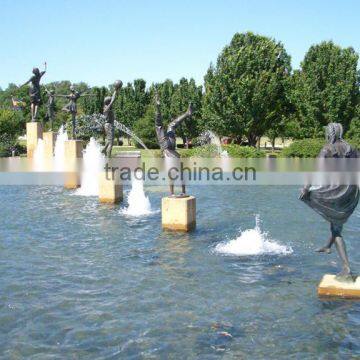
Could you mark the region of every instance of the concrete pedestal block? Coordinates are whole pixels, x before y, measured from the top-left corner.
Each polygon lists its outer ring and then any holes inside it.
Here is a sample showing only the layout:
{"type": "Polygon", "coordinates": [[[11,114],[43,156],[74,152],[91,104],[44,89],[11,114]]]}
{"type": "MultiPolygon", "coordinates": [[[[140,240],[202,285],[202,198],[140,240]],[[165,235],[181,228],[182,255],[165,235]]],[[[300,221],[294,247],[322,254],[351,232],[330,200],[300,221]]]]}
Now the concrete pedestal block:
{"type": "Polygon", "coordinates": [[[321,297],[332,297],[345,298],[360,299],[360,278],[358,275],[354,281],[340,281],[333,275],[326,274],[322,279],[318,287],[318,295],[321,297]]]}
{"type": "Polygon", "coordinates": [[[50,132],[45,132],[43,133],[44,147],[44,153],[46,157],[53,157],[56,138],[56,133],[49,131],[50,132]]]}
{"type": "Polygon", "coordinates": [[[179,231],[183,231],[187,232],[193,230],[196,226],[196,198],[192,196],[186,197],[168,197],[162,198],[162,228],[165,230],[179,231]]]}
{"type": "Polygon", "coordinates": [[[37,122],[29,122],[26,124],[26,128],[27,148],[27,156],[28,158],[32,158],[38,142],[39,137],[41,140],[43,135],[42,131],[42,127],[41,123],[37,122]]]}
{"type": "Polygon", "coordinates": [[[112,178],[111,172],[107,174],[104,172],[99,173],[99,202],[104,203],[113,204],[121,202],[123,199],[123,187],[118,177],[112,178]]]}
{"type": "Polygon", "coordinates": [[[83,149],[83,142],[80,140],[69,140],[64,142],[65,162],[65,182],[64,187],[67,189],[74,189],[80,186],[81,182],[80,175],[80,166],[79,159],[81,159],[83,155],[82,153],[83,149]]]}
{"type": "Polygon", "coordinates": [[[83,157],[82,151],[83,153],[83,142],[80,140],[68,140],[64,142],[65,154],[65,160],[71,160],[81,158],[83,157]]]}
{"type": "Polygon", "coordinates": [[[78,188],[81,184],[80,174],[79,173],[75,171],[71,172],[67,171],[65,174],[65,181],[64,185],[65,189],[69,189],[69,190],[78,188]]]}

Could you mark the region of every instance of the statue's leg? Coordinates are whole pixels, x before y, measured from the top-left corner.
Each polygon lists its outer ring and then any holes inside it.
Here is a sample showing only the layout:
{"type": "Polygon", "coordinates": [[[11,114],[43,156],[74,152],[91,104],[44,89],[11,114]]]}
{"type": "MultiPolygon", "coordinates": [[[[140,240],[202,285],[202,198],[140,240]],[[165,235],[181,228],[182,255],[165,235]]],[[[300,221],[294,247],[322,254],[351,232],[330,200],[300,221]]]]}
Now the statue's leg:
{"type": "Polygon", "coordinates": [[[108,149],[108,156],[110,159],[111,156],[113,144],[111,143],[110,142],[108,149]]]}
{"type": "Polygon", "coordinates": [[[76,116],[73,112],[72,115],[72,139],[76,139],[76,116]]]}
{"type": "Polygon", "coordinates": [[[114,129],[113,124],[110,129],[110,139],[108,149],[108,156],[110,159],[111,155],[114,142],[114,138],[115,132],[114,134],[114,129]]]}
{"type": "Polygon", "coordinates": [[[185,196],[186,192],[186,187],[184,183],[182,185],[182,194],[184,194],[185,196]]]}
{"type": "Polygon", "coordinates": [[[38,105],[36,104],[34,104],[34,122],[36,120],[37,116],[38,109],[38,105]]]}
{"type": "Polygon", "coordinates": [[[341,234],[342,229],[342,225],[333,225],[333,233],[335,236],[335,240],[334,240],[336,247],[337,251],[342,262],[342,271],[336,276],[341,277],[345,277],[351,275],[351,272],[348,258],[345,243],[341,234]]]}
{"type": "Polygon", "coordinates": [[[107,128],[105,123],[105,144],[102,152],[106,155],[104,156],[107,156],[107,153],[109,145],[108,137],[108,133],[107,128]]]}
{"type": "Polygon", "coordinates": [[[339,255],[341,259],[343,264],[342,263],[343,268],[342,271],[336,276],[346,276],[351,275],[350,265],[349,262],[346,249],[345,243],[342,237],[336,237],[335,240],[336,247],[339,255]]]}
{"type": "Polygon", "coordinates": [[[34,103],[31,103],[30,110],[31,108],[31,120],[33,123],[35,119],[34,118],[34,103]]]}
{"type": "Polygon", "coordinates": [[[321,252],[329,254],[331,253],[331,248],[334,243],[336,235],[337,235],[336,230],[336,229],[332,223],[330,226],[331,232],[331,236],[330,236],[328,241],[326,245],[325,246],[320,248],[315,251],[320,252],[321,252]]]}

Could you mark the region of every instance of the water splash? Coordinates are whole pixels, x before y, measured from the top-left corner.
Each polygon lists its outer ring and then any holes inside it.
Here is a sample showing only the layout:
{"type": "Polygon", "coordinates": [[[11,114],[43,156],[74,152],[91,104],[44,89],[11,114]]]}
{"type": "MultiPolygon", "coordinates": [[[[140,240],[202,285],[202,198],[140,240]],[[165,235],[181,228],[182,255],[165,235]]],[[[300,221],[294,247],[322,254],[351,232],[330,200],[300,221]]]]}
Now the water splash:
{"type": "Polygon", "coordinates": [[[216,151],[218,156],[222,158],[224,158],[228,157],[228,152],[222,148],[221,141],[218,135],[217,135],[213,132],[209,130],[207,130],[200,134],[200,135],[198,139],[199,144],[202,145],[212,145],[216,147],[216,151]]]}
{"type": "Polygon", "coordinates": [[[130,192],[127,198],[128,204],[128,208],[121,209],[121,213],[130,216],[136,217],[148,215],[152,214],[151,206],[149,198],[145,194],[143,185],[143,181],[140,176],[142,175],[138,172],[132,176],[132,187],[130,192]]]}
{"type": "Polygon", "coordinates": [[[114,125],[117,129],[129,135],[130,136],[137,142],[145,149],[148,150],[148,149],[146,146],[139,137],[135,134],[123,124],[115,120],[114,125]]]}
{"type": "MultiPolygon", "coordinates": [[[[106,120],[106,119],[104,115],[95,113],[96,114],[88,115],[84,115],[85,122],[88,126],[87,131],[98,132],[103,132],[106,120]]],[[[121,123],[116,120],[114,122],[114,127],[124,133],[125,133],[131,137],[145,149],[148,150],[148,149],[141,139],[131,130],[121,123]]]]}
{"type": "Polygon", "coordinates": [[[81,187],[75,191],[75,195],[86,196],[97,196],[99,193],[99,184],[98,179],[101,169],[103,169],[105,161],[105,157],[101,151],[101,146],[94,138],[90,138],[90,140],[88,144],[83,152],[83,169],[81,177],[81,187]]]}
{"type": "Polygon", "coordinates": [[[68,139],[68,136],[66,130],[65,130],[63,125],[59,128],[58,133],[56,139],[54,150],[54,158],[55,168],[58,172],[64,170],[65,160],[65,141],[69,140],[68,139]]]}
{"type": "Polygon", "coordinates": [[[256,224],[254,229],[248,229],[242,232],[241,232],[240,236],[233,240],[226,242],[219,243],[215,248],[215,252],[226,255],[242,256],[246,256],[268,254],[274,254],[287,255],[293,252],[292,248],[279,244],[275,241],[269,238],[268,234],[266,232],[262,232],[260,226],[260,220],[259,215],[256,215],[256,224]]]}

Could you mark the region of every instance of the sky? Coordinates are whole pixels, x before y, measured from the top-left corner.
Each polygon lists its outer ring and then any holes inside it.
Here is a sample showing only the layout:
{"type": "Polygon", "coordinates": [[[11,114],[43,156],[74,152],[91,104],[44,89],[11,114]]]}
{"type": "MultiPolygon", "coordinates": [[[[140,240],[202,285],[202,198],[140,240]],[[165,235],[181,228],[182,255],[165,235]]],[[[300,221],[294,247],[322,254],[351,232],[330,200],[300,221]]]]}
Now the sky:
{"type": "Polygon", "coordinates": [[[298,68],[306,52],[311,45],[326,40],[331,40],[344,47],[351,46],[360,53],[360,1],[356,0],[169,0],[28,0],[0,0],[1,19],[0,24],[0,87],[6,88],[9,83],[21,84],[28,79],[34,66],[41,67],[45,60],[49,67],[44,82],[67,80],[74,82],[84,81],[93,86],[107,85],[120,78],[124,83],[141,77],[149,83],[163,81],[168,78],[177,81],[182,77],[193,78],[199,83],[203,83],[203,78],[211,62],[215,63],[218,55],[235,33],[249,31],[274,38],[283,43],[287,51],[291,55],[293,68],[298,68]]]}

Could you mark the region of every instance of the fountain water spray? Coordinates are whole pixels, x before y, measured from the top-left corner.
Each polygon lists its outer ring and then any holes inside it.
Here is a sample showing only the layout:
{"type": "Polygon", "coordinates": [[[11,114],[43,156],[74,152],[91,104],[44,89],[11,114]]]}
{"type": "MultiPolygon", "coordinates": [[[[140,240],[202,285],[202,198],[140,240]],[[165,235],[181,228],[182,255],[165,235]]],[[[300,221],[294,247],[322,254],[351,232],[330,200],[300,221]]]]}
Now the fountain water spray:
{"type": "Polygon", "coordinates": [[[45,155],[45,147],[44,140],[40,138],[39,137],[34,153],[33,157],[34,163],[34,170],[37,171],[41,171],[43,170],[45,155]]]}
{"type": "Polygon", "coordinates": [[[132,187],[127,199],[128,203],[128,207],[121,210],[123,214],[136,217],[141,216],[148,215],[152,213],[151,206],[149,199],[145,194],[143,185],[143,181],[141,178],[141,174],[139,170],[137,173],[132,173],[132,187]]]}
{"type": "Polygon", "coordinates": [[[83,152],[83,169],[81,177],[81,187],[75,191],[75,195],[88,196],[97,196],[99,193],[99,185],[98,178],[100,173],[104,167],[105,161],[105,157],[101,151],[101,146],[94,138],[90,138],[90,140],[88,144],[83,152]]]}
{"type": "MultiPolygon", "coordinates": [[[[91,115],[86,115],[84,116],[86,120],[84,122],[89,125],[88,126],[88,130],[101,132],[104,128],[106,119],[104,115],[102,114],[93,114],[91,115]]],[[[125,133],[131,137],[145,149],[148,150],[148,149],[141,139],[132,131],[123,124],[115,120],[114,123],[114,127],[124,133],[125,133]]]]}
{"type": "Polygon", "coordinates": [[[129,129],[126,126],[119,122],[115,120],[114,124],[115,128],[116,128],[121,131],[129,135],[130,136],[137,142],[145,149],[148,150],[148,149],[146,146],[139,137],[138,137],[129,129]]]}
{"type": "Polygon", "coordinates": [[[293,251],[291,247],[284,246],[279,244],[270,238],[266,232],[262,232],[260,228],[260,219],[259,215],[256,215],[256,224],[254,229],[248,229],[242,232],[241,232],[240,236],[233,240],[226,242],[219,243],[215,248],[215,252],[225,255],[243,256],[247,256],[267,254],[277,254],[284,255],[291,254],[293,251]]]}
{"type": "Polygon", "coordinates": [[[63,125],[59,128],[58,133],[56,139],[54,151],[54,155],[55,169],[57,171],[62,171],[64,170],[65,160],[65,141],[69,140],[68,139],[68,136],[66,130],[65,130],[63,125]]]}
{"type": "Polygon", "coordinates": [[[219,136],[217,135],[213,132],[209,130],[207,130],[200,134],[198,138],[198,142],[202,145],[212,145],[216,147],[217,151],[217,155],[220,157],[228,157],[228,154],[226,150],[223,150],[219,136]]]}

